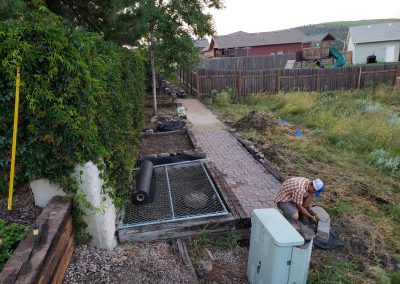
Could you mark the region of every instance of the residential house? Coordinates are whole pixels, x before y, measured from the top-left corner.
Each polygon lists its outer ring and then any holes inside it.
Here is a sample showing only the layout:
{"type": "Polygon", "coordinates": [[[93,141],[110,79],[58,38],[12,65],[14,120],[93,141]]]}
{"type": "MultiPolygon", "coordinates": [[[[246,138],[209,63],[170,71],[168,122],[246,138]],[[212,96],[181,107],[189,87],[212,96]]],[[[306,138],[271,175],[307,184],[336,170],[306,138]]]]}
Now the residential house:
{"type": "Polygon", "coordinates": [[[203,57],[208,58],[208,57],[212,57],[212,53],[211,55],[209,51],[209,46],[210,44],[208,40],[209,39],[196,39],[198,40],[193,40],[193,42],[198,51],[201,53],[203,57]]]}
{"type": "Polygon", "coordinates": [[[378,62],[393,62],[400,61],[400,23],[386,23],[380,24],[358,26],[350,27],[349,30],[346,42],[348,50],[353,52],[353,64],[361,64],[367,62],[367,57],[371,55],[375,55],[378,62]]]}
{"type": "MultiPolygon", "coordinates": [[[[284,30],[268,32],[254,33],[248,33],[241,31],[226,35],[213,37],[211,41],[209,51],[213,53],[213,57],[228,57],[251,56],[269,55],[274,54],[294,53],[298,51],[301,51],[304,45],[303,41],[305,37],[304,33],[297,29],[287,29],[289,30],[284,30]]],[[[309,48],[309,43],[305,45],[309,48]]]]}

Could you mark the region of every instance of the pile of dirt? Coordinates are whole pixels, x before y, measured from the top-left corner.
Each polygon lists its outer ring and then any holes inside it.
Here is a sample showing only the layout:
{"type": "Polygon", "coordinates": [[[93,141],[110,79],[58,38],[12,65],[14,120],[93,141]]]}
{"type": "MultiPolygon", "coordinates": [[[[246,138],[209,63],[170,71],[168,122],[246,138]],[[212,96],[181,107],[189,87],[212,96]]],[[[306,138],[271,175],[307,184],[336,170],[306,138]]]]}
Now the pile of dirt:
{"type": "Polygon", "coordinates": [[[245,130],[252,129],[261,132],[269,131],[273,133],[292,134],[293,130],[289,126],[281,124],[277,118],[271,113],[262,111],[251,111],[246,115],[239,120],[234,125],[235,128],[239,130],[245,130]]]}
{"type": "Polygon", "coordinates": [[[260,149],[261,151],[272,165],[275,168],[281,171],[283,170],[287,175],[294,175],[287,167],[283,168],[281,166],[291,165],[297,162],[299,158],[297,154],[289,149],[285,146],[271,141],[265,140],[260,140],[256,142],[256,147],[260,149]]]}

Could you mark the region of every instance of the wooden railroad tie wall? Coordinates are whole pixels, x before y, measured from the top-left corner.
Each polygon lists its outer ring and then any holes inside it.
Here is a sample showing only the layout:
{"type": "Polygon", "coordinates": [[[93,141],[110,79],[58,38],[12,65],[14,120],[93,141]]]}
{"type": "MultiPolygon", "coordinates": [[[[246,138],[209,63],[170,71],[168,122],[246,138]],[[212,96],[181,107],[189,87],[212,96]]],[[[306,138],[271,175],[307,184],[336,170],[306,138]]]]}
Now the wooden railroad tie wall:
{"type": "MultiPolygon", "coordinates": [[[[197,69],[195,73],[186,71],[190,76],[195,77],[196,85],[195,92],[199,95],[208,95],[214,89],[218,91],[225,89],[232,89],[236,91],[238,95],[248,95],[254,93],[260,93],[271,94],[280,92],[301,91],[318,91],[351,90],[359,89],[370,86],[372,84],[382,83],[390,85],[395,85],[400,72],[398,63],[381,64],[358,66],[348,66],[340,68],[308,69],[274,69],[250,71],[236,70],[228,70],[222,71],[206,69],[197,69]]],[[[182,80],[187,83],[185,76],[180,76],[182,80]]]]}
{"type": "Polygon", "coordinates": [[[71,208],[71,201],[65,197],[54,197],[49,204],[43,211],[36,221],[39,226],[39,235],[35,237],[29,230],[28,235],[21,241],[1,272],[0,275],[0,283],[62,283],[65,272],[69,264],[74,248],[74,241],[72,225],[71,208]]]}

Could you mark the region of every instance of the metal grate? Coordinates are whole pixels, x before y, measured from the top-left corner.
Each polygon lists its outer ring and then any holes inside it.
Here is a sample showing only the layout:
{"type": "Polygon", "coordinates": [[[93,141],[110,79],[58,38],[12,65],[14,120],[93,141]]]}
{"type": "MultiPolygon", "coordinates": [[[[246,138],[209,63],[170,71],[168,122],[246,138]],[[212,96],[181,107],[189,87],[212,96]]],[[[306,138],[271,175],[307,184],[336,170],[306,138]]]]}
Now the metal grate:
{"type": "Polygon", "coordinates": [[[143,205],[137,205],[131,204],[129,200],[125,206],[118,229],[140,226],[198,218],[224,215],[228,212],[217,191],[204,165],[204,160],[198,160],[171,164],[162,165],[154,167],[153,179],[152,183],[155,188],[154,202],[143,205]]]}

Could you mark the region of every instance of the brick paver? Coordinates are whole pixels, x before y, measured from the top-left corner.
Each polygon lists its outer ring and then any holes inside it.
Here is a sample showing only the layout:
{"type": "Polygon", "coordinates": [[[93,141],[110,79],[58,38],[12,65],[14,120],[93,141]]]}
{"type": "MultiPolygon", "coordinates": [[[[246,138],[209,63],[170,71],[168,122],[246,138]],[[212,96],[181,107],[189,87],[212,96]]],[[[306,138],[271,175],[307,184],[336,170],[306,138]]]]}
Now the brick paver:
{"type": "Polygon", "coordinates": [[[233,192],[240,201],[242,206],[246,211],[249,217],[253,209],[262,208],[276,207],[274,202],[275,196],[280,184],[260,163],[256,161],[231,133],[226,130],[222,122],[216,119],[214,115],[202,104],[198,101],[189,99],[180,101],[187,110],[188,121],[192,123],[192,130],[198,146],[207,154],[207,158],[213,161],[224,176],[228,185],[232,188],[233,192]],[[198,120],[200,112],[203,119],[198,120]]]}

